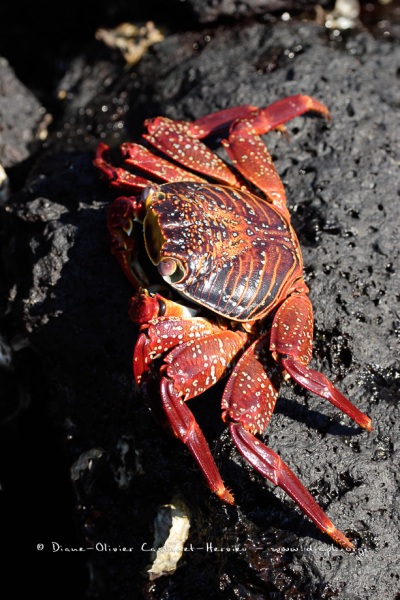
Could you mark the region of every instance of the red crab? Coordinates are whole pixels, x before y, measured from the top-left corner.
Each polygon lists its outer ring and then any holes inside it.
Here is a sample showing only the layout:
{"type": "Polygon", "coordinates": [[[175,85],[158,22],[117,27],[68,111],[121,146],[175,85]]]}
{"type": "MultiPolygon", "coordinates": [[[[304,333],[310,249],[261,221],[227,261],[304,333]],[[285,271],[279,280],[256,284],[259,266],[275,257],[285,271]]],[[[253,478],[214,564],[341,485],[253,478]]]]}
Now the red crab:
{"type": "Polygon", "coordinates": [[[372,430],[370,418],[358,410],[326,377],[308,366],[312,356],[313,314],[303,274],[302,254],[287,210],[284,188],[261,136],[273,129],[284,129],[284,123],[310,110],[329,119],[329,111],[322,103],[309,96],[296,95],[278,101],[262,109],[245,105],[210,114],[192,123],[159,117],[147,120],[143,144],[125,143],[120,147],[126,163],[134,167],[132,172],[111,165],[108,146],[100,143],[94,164],[111,185],[128,192],[130,196],[116,198],[107,215],[113,250],[127,276],[138,290],[132,300],[130,317],[142,327],[134,352],[133,366],[135,381],[145,390],[150,402],[160,394],[165,420],[176,436],[185,443],[197,462],[210,488],[223,501],[233,505],[233,496],[224,484],[204,436],[186,402],[228,376],[222,399],[222,416],[239,451],[257,471],[287,492],[318,527],[346,549],[354,549],[352,542],[338,530],[295,475],[276,453],[264,445],[255,435],[264,431],[274,410],[282,374],[330,402],[368,431],[372,430]],[[162,296],[159,287],[149,291],[150,281],[143,264],[140,241],[134,221],[141,223],[147,255],[166,283],[179,294],[179,302],[162,296]],[[229,130],[228,139],[221,142],[232,163],[231,169],[200,140],[224,131],[229,130]],[[165,183],[155,183],[142,177],[145,172],[165,183]]]}

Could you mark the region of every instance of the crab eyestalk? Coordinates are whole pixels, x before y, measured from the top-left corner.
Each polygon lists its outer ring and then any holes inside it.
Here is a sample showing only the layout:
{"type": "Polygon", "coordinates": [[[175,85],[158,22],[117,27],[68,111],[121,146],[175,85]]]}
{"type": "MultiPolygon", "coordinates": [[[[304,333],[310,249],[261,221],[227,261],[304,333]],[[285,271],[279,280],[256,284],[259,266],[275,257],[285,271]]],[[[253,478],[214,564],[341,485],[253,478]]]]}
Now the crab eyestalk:
{"type": "Polygon", "coordinates": [[[167,283],[179,283],[185,277],[185,273],[184,269],[181,263],[176,259],[167,257],[162,259],[158,265],[158,270],[160,274],[167,283]]]}

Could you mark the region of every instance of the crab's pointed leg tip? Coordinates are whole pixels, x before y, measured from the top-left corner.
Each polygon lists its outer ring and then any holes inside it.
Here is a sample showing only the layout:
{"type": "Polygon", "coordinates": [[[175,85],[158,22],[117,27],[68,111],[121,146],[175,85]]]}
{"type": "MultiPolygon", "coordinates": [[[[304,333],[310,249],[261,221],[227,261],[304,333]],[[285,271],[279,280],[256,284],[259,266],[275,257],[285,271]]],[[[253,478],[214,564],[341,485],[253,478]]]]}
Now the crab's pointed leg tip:
{"type": "Polygon", "coordinates": [[[359,422],[359,425],[364,429],[369,432],[373,431],[374,429],[372,426],[372,422],[370,418],[366,415],[364,415],[364,419],[359,422]]]}
{"type": "Polygon", "coordinates": [[[332,525],[331,527],[326,527],[326,533],[338,544],[343,547],[346,551],[351,552],[355,551],[357,549],[354,545],[342,532],[332,525]]]}
{"type": "Polygon", "coordinates": [[[226,503],[231,505],[235,505],[235,501],[233,496],[230,490],[224,487],[224,488],[216,490],[216,494],[220,500],[226,503]]]}

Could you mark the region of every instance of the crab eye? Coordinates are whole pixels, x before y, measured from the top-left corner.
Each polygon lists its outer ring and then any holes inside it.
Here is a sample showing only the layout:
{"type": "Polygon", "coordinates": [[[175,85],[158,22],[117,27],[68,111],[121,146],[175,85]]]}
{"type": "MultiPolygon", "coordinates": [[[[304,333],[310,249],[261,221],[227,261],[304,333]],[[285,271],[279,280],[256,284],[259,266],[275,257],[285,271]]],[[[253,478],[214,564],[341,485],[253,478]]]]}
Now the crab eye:
{"type": "Polygon", "coordinates": [[[150,209],[151,206],[155,199],[160,200],[165,200],[165,193],[159,190],[157,186],[153,185],[145,187],[142,193],[142,202],[144,202],[146,209],[150,209]]]}
{"type": "Polygon", "coordinates": [[[176,270],[177,266],[176,261],[172,259],[168,258],[160,262],[159,266],[158,264],[158,269],[161,275],[164,277],[173,275],[176,270]]]}
{"type": "Polygon", "coordinates": [[[184,271],[181,264],[176,260],[172,258],[164,258],[158,265],[158,270],[161,276],[168,282],[174,283],[178,282],[182,279],[184,275],[184,271]]]}

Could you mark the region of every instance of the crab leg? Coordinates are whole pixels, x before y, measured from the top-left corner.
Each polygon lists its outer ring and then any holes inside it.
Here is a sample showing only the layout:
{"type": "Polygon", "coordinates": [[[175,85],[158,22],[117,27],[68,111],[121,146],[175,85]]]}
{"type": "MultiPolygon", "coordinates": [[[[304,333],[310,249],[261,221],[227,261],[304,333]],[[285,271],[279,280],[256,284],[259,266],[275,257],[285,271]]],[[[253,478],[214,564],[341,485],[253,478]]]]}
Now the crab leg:
{"type": "Polygon", "coordinates": [[[248,119],[241,119],[232,125],[231,131],[235,131],[239,134],[245,134],[260,135],[265,134],[298,116],[311,111],[321,115],[327,118],[331,118],[328,108],[322,103],[310,96],[298,94],[278,100],[264,108],[260,109],[248,119]]]}
{"type": "Polygon", "coordinates": [[[139,192],[148,186],[153,184],[153,182],[142,177],[131,173],[120,167],[115,167],[110,163],[109,154],[110,150],[109,146],[101,142],[97,147],[96,156],[93,162],[94,166],[99,170],[103,178],[108,180],[110,185],[117,188],[128,192],[135,193],[139,192]]]}
{"type": "Polygon", "coordinates": [[[214,153],[202,142],[198,139],[190,137],[188,130],[189,124],[185,122],[176,121],[163,117],[155,117],[157,118],[146,120],[146,125],[148,133],[143,135],[143,138],[153,146],[180,164],[186,167],[202,174],[213,178],[222,183],[236,187],[240,187],[240,183],[236,176],[220,158],[214,153]]]}
{"type": "MultiPolygon", "coordinates": [[[[179,164],[191,170],[233,187],[240,187],[244,185],[221,159],[215,154],[200,140],[205,137],[215,134],[230,126],[229,139],[222,142],[237,170],[266,194],[268,200],[277,206],[286,214],[286,201],[283,186],[273,164],[267,149],[259,136],[273,129],[282,128],[283,124],[297,116],[309,111],[313,111],[329,118],[329,111],[323,104],[311,97],[298,94],[278,101],[263,109],[247,105],[226,109],[201,118],[194,122],[176,121],[163,117],[148,119],[145,123],[148,132],[142,138],[179,164]]],[[[155,155],[141,145],[125,143],[121,146],[121,150],[127,157],[127,162],[167,182],[182,181],[202,181],[202,178],[155,155]]],[[[109,181],[112,186],[136,192],[150,185],[151,181],[120,168],[112,166],[108,159],[109,149],[106,144],[99,144],[94,164],[109,181]]]]}
{"type": "Polygon", "coordinates": [[[232,123],[238,119],[247,119],[260,110],[258,108],[250,105],[243,105],[241,106],[233,107],[206,115],[188,124],[187,132],[190,137],[202,139],[210,135],[214,135],[225,129],[226,130],[232,123]]]}
{"type": "Polygon", "coordinates": [[[256,437],[249,433],[241,423],[230,423],[229,428],[233,440],[240,452],[254,468],[273,483],[280,487],[289,495],[317,526],[322,532],[327,534],[336,542],[345,548],[353,550],[354,546],[348,538],[339,530],[333,524],[322,509],[296,476],[276,453],[259,441],[256,437]]]}
{"type": "Polygon", "coordinates": [[[266,194],[267,200],[280,209],[283,214],[289,219],[290,215],[286,208],[286,197],[284,187],[273,163],[272,159],[266,146],[262,139],[257,135],[252,135],[239,133],[233,128],[229,136],[229,140],[223,140],[222,143],[231,159],[234,166],[250,181],[266,194]]]}
{"type": "Polygon", "coordinates": [[[233,496],[224,485],[203,433],[186,403],[189,399],[197,396],[212,386],[227,373],[231,362],[245,344],[247,340],[247,334],[226,330],[203,338],[184,343],[170,351],[165,358],[165,364],[162,370],[163,375],[161,381],[161,397],[164,410],[174,434],[186,445],[198,464],[210,488],[222,500],[230,504],[234,503],[233,496]]]}
{"type": "Polygon", "coordinates": [[[249,105],[237,106],[206,115],[190,123],[183,122],[190,137],[197,138],[205,138],[231,126],[239,133],[244,134],[261,135],[279,127],[290,120],[307,112],[312,111],[329,118],[329,111],[325,105],[314,98],[306,95],[297,94],[277,101],[262,109],[249,105]]]}
{"type": "Polygon", "coordinates": [[[173,383],[165,378],[162,378],[160,387],[163,407],[173,432],[188,448],[202,472],[210,489],[214,493],[223,501],[229,504],[234,504],[234,498],[230,491],[226,488],[210,450],[207,442],[199,426],[190,410],[174,388],[173,383]]]}
{"type": "Polygon", "coordinates": [[[163,181],[171,183],[181,181],[185,181],[206,182],[204,178],[193,174],[152,153],[142,145],[133,143],[126,143],[121,145],[121,150],[125,157],[125,163],[137,166],[144,171],[159,178],[163,181]]]}
{"type": "Polygon", "coordinates": [[[313,322],[312,306],[308,297],[304,294],[295,293],[284,301],[276,313],[272,328],[270,349],[292,378],[303,387],[330,402],[362,427],[369,431],[372,431],[371,419],[350,402],[324,375],[314,370],[308,366],[312,356],[313,322]]]}
{"type": "Polygon", "coordinates": [[[263,191],[270,202],[279,208],[287,217],[286,200],[283,185],[273,164],[272,159],[260,135],[265,134],[272,130],[280,127],[288,121],[309,111],[315,112],[329,119],[329,111],[322,103],[311,97],[298,94],[278,101],[253,113],[249,118],[242,118],[232,123],[228,139],[222,142],[234,165],[243,176],[263,191]]]}
{"type": "MultiPolygon", "coordinates": [[[[174,316],[156,317],[148,325],[142,325],[140,334],[136,343],[133,358],[133,370],[135,382],[139,385],[157,421],[165,427],[168,425],[167,416],[159,403],[159,390],[160,386],[158,374],[153,364],[155,359],[160,357],[173,348],[191,339],[198,339],[220,331],[217,325],[205,319],[193,317],[174,316]]],[[[162,309],[166,315],[174,313],[182,315],[186,314],[185,307],[163,298],[158,294],[152,297],[142,291],[136,295],[133,300],[134,307],[131,316],[135,322],[141,323],[140,307],[146,311],[155,309],[154,301],[157,305],[157,309],[162,309]],[[150,306],[145,305],[150,301],[150,306]]]]}
{"type": "Polygon", "coordinates": [[[229,427],[232,438],[239,451],[254,468],[270,481],[284,490],[322,531],[327,534],[339,544],[349,549],[353,549],[352,543],[333,524],[312,496],[296,476],[276,453],[266,446],[254,436],[255,433],[262,432],[269,421],[274,409],[279,389],[279,382],[277,378],[276,368],[271,357],[265,352],[268,348],[269,334],[266,334],[250,346],[241,357],[228,381],[223,397],[222,406],[224,410],[223,419],[229,423],[229,427]]]}

